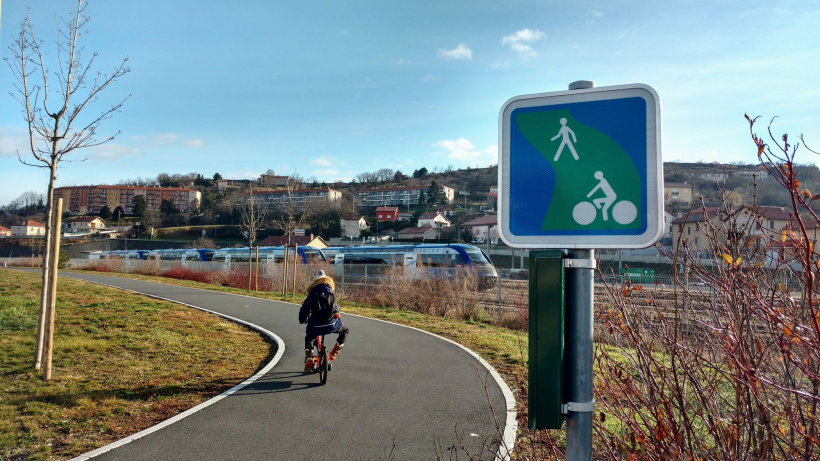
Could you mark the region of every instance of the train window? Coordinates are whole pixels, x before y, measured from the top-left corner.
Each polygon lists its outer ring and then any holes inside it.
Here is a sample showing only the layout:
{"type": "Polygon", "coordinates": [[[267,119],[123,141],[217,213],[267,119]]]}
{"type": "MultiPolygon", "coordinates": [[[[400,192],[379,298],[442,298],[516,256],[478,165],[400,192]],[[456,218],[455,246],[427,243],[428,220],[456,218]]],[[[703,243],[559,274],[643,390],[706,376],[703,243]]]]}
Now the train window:
{"type": "Polygon", "coordinates": [[[421,265],[429,267],[456,267],[464,264],[463,258],[459,255],[455,254],[421,254],[417,256],[421,265]]]}
{"type": "Polygon", "coordinates": [[[491,265],[491,262],[485,257],[484,253],[477,249],[465,249],[467,254],[474,264],[482,266],[491,265]]]}
{"type": "Polygon", "coordinates": [[[312,262],[323,261],[325,260],[321,251],[317,249],[304,249],[305,256],[307,257],[308,261],[312,262]]]}

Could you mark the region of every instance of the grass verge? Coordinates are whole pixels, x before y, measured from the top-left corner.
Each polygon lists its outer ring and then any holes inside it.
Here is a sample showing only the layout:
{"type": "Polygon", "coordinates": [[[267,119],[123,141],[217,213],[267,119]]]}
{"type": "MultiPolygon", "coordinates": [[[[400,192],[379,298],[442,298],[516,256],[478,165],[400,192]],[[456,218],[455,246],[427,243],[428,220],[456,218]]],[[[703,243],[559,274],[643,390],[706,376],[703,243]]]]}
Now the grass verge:
{"type": "Polygon", "coordinates": [[[0,445],[0,459],[63,459],[75,456],[156,424],[234,386],[254,373],[272,353],[272,346],[257,333],[239,325],[193,309],[80,281],[61,278],[57,306],[53,379],[46,384],[32,367],[40,291],[40,274],[0,269],[0,445]]]}

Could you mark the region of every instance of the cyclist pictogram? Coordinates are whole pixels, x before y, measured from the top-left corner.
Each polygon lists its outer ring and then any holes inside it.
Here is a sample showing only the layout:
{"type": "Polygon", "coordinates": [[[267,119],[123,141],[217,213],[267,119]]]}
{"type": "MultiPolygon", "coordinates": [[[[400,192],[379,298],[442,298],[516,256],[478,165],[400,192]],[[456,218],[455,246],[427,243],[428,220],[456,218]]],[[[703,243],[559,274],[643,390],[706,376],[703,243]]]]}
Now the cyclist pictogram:
{"type": "Polygon", "coordinates": [[[573,208],[572,215],[575,222],[581,225],[590,225],[597,217],[597,211],[601,209],[602,219],[607,222],[609,218],[608,210],[615,203],[612,209],[612,217],[618,224],[627,225],[633,222],[637,217],[637,208],[634,203],[624,200],[616,203],[617,195],[605,178],[602,171],[598,171],[593,175],[600,182],[585,196],[588,198],[592,197],[599,189],[605,196],[593,199],[591,203],[584,201],[579,203],[573,208]]]}

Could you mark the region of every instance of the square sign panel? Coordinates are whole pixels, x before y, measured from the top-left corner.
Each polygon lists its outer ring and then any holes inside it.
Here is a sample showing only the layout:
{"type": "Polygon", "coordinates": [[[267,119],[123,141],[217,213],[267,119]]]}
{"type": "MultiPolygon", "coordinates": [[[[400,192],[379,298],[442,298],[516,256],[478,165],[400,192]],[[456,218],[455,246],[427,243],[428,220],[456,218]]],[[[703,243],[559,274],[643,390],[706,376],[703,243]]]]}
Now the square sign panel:
{"type": "Polygon", "coordinates": [[[637,84],[521,96],[510,99],[501,109],[499,124],[501,146],[499,164],[499,214],[500,236],[511,247],[583,249],[610,248],[642,248],[654,244],[662,234],[663,188],[660,127],[660,103],[656,92],[649,86],[637,84]]]}

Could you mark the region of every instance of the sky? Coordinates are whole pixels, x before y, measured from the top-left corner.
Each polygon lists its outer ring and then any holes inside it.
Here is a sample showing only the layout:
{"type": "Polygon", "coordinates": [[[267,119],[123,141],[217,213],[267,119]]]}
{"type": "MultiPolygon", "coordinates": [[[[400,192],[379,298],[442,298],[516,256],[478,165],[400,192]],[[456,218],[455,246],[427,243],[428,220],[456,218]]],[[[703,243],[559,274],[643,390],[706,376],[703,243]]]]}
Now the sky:
{"type": "MultiPolygon", "coordinates": [[[[105,145],[72,152],[59,167],[56,185],[115,184],[123,180],[193,172],[232,179],[254,178],[272,168],[279,175],[295,174],[320,181],[351,180],[358,174],[388,168],[408,174],[423,167],[431,171],[486,166],[498,163],[498,114],[505,102],[519,95],[564,91],[573,80],[593,80],[598,87],[640,83],[653,87],[662,101],[662,161],[754,163],[758,159],[744,114],[761,117],[755,132],[764,135],[772,118],[774,134],[804,135],[809,147],[820,152],[820,1],[808,0],[763,1],[751,0],[612,1],[456,0],[316,0],[309,2],[178,0],[91,0],[84,11],[91,18],[81,39],[86,58],[97,51],[93,69],[109,74],[126,57],[130,72],[114,83],[84,112],[93,117],[128,97],[120,112],[101,124],[98,139],[121,133],[105,145]]],[[[46,193],[49,175],[45,169],[23,165],[18,157],[32,163],[22,106],[13,98],[15,80],[6,62],[0,63],[0,207],[29,191],[46,193]]],[[[55,59],[56,18],[67,18],[72,0],[0,0],[0,57],[12,58],[9,47],[30,7],[31,20],[51,59],[55,59]]],[[[817,164],[815,155],[802,149],[797,162],[817,164]]]]}

